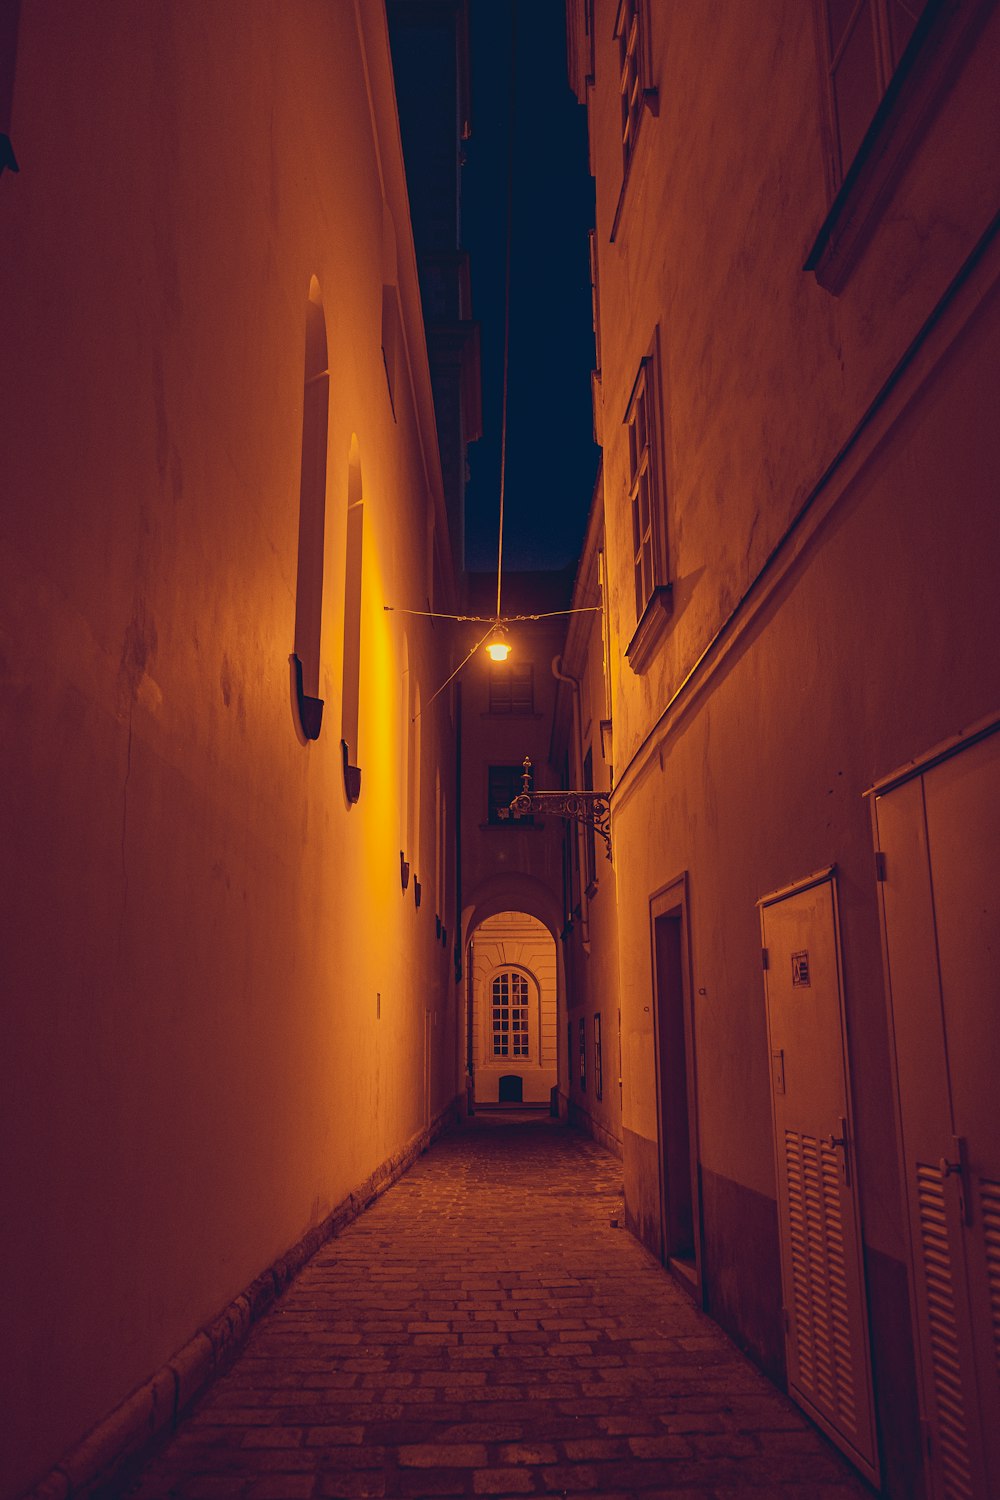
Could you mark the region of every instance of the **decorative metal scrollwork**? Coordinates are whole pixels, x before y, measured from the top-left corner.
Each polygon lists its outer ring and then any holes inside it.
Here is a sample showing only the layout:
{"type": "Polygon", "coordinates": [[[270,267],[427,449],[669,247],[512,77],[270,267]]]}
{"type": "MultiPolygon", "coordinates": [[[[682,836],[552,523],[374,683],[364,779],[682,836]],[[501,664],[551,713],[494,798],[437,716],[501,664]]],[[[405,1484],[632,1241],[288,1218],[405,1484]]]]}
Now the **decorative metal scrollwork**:
{"type": "Polygon", "coordinates": [[[607,793],[589,790],[532,791],[532,762],[526,755],[523,762],[522,791],[512,799],[508,807],[497,808],[497,814],[501,820],[516,819],[536,813],[549,813],[574,820],[591,829],[604,840],[608,860],[612,860],[612,853],[609,798],[607,793]]]}

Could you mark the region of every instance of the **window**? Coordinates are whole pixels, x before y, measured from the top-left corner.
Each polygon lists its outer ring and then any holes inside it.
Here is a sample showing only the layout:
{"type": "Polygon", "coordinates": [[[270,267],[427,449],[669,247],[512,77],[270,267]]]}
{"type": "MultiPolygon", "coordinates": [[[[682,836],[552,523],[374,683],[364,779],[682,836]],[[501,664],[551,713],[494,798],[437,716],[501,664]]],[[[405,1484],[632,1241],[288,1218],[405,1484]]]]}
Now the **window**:
{"type": "Polygon", "coordinates": [[[629,444],[629,494],[632,522],[634,579],[637,617],[641,616],[657,582],[657,500],[655,467],[652,460],[651,423],[651,386],[646,362],[644,362],[627,423],[629,444]]]}
{"type": "Polygon", "coordinates": [[[319,281],[312,276],[306,308],[298,541],[293,658],[299,726],[304,741],[319,738],[324,704],[319,696],[325,518],[326,514],[329,378],[326,326],[319,281]]]}
{"type": "Polygon", "coordinates": [[[581,1090],[586,1092],[587,1066],[587,1046],[585,1018],[581,1016],[578,1025],[579,1047],[579,1081],[581,1090]]]}
{"type": "Polygon", "coordinates": [[[529,1055],[529,990],[527,977],[518,970],[503,970],[492,979],[492,1049],[494,1057],[527,1059],[529,1055]]]}
{"type": "Polygon", "coordinates": [[[824,0],[823,15],[835,154],[834,171],[836,186],[844,179],[928,0],[824,0]]]}
{"type": "Polygon", "coordinates": [[[886,212],[896,188],[923,136],[933,125],[938,108],[949,93],[955,74],[992,6],[989,0],[868,0],[815,0],[829,116],[829,183],[832,201],[803,268],[814,272],[820,285],[835,294],[842,290],[886,212]]]}
{"type": "Polygon", "coordinates": [[[618,234],[636,142],[646,106],[655,114],[657,110],[657,90],[652,86],[649,68],[649,32],[647,24],[649,0],[619,0],[614,29],[614,38],[617,45],[618,80],[620,107],[620,132],[623,170],[621,187],[611,227],[610,240],[613,244],[618,234]]]}
{"type": "Polygon", "coordinates": [[[592,321],[595,349],[595,375],[599,380],[602,367],[602,355],[600,317],[599,267],[596,229],[590,229],[588,236],[591,286],[592,321]]]}
{"type": "Polygon", "coordinates": [[[603,1099],[603,1067],[602,1052],[601,1019],[600,1013],[594,1013],[594,1090],[596,1099],[603,1099]]]}
{"type": "MultiPolygon", "coordinates": [[[[584,827],[585,887],[588,897],[595,893],[597,885],[596,862],[596,837],[593,822],[587,822],[584,827]]],[[[593,791],[593,760],[592,747],[589,747],[583,761],[583,786],[586,791],[593,791]]]]}
{"type": "Polygon", "coordinates": [[[625,654],[634,670],[641,671],[647,662],[670,612],[670,591],[667,576],[667,556],[665,528],[665,483],[661,472],[659,433],[660,407],[654,348],[642,361],[624,417],[628,438],[628,491],[632,531],[634,584],[637,628],[625,654]]]}
{"type": "Polygon", "coordinates": [[[516,663],[510,661],[499,663],[491,663],[489,670],[489,714],[530,715],[534,713],[533,692],[533,666],[529,663],[516,663]]]}
{"type": "Polygon", "coordinates": [[[621,0],[616,21],[615,35],[618,42],[621,119],[621,133],[624,165],[627,169],[634,147],[643,105],[640,0],[621,0]]]}
{"type": "Polygon", "coordinates": [[[351,441],[348,469],[348,503],[346,524],[345,576],[343,631],[342,721],[341,742],[345,791],[350,805],[360,800],[361,774],[358,755],[360,688],[364,510],[359,443],[355,433],[351,441]]]}
{"type": "Polygon", "coordinates": [[[523,791],[523,766],[502,765],[488,767],[488,824],[513,828],[535,824],[532,813],[515,820],[512,815],[506,819],[500,817],[500,809],[507,810],[512,800],[523,791]]]}

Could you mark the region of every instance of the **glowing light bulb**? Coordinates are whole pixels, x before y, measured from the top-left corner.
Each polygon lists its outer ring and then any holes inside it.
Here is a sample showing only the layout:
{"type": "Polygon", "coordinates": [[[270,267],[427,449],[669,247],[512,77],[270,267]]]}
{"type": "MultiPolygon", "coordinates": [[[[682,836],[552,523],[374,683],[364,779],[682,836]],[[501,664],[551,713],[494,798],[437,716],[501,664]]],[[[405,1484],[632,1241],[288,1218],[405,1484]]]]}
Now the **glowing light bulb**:
{"type": "Polygon", "coordinates": [[[512,650],[506,638],[506,631],[502,625],[497,623],[492,632],[486,646],[487,655],[495,662],[503,662],[507,660],[512,650]]]}

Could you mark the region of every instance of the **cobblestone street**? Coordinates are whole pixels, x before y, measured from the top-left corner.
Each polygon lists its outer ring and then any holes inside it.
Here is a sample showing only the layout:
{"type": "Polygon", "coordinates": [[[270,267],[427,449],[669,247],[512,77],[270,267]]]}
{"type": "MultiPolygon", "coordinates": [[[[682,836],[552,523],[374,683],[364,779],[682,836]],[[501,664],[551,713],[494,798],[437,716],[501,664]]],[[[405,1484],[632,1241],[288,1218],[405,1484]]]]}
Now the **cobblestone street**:
{"type": "Polygon", "coordinates": [[[641,1496],[842,1500],[871,1494],[832,1448],[689,1301],[630,1234],[609,1222],[620,1215],[621,1163],[586,1137],[549,1120],[526,1115],[478,1116],[439,1142],[365,1214],[322,1249],[250,1336],[244,1352],[141,1475],[121,1492],[137,1500],[303,1500],[307,1498],[478,1495],[641,1496]]]}

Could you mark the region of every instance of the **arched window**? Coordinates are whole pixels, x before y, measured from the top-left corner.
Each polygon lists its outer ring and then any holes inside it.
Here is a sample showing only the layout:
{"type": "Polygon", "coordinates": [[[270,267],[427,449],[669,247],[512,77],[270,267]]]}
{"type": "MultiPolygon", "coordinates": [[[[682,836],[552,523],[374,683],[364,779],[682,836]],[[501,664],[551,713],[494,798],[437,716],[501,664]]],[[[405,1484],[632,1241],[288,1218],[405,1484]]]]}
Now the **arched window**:
{"type": "Polygon", "coordinates": [[[342,746],[345,790],[350,804],[358,801],[361,788],[361,774],[358,751],[361,643],[363,553],[363,497],[359,442],[353,434],[349,458],[343,642],[342,725],[342,746]]]}
{"type": "Polygon", "coordinates": [[[401,881],[402,889],[406,891],[409,881],[412,852],[409,840],[409,808],[411,792],[410,785],[410,746],[412,735],[410,693],[409,649],[407,636],[403,630],[401,642],[401,658],[399,752],[400,756],[399,775],[400,819],[399,829],[401,881]]]}
{"type": "Polygon", "coordinates": [[[411,666],[410,677],[410,720],[408,726],[408,829],[407,848],[415,877],[421,868],[420,849],[421,825],[420,821],[422,728],[420,685],[411,666]]]}
{"type": "Polygon", "coordinates": [[[492,981],[492,1055],[497,1058],[528,1059],[530,1054],[530,990],[527,975],[516,969],[504,969],[495,975],[492,981]]]}
{"type": "Polygon", "coordinates": [[[293,664],[295,672],[297,705],[301,732],[307,741],[319,738],[324,703],[319,694],[325,518],[326,503],[329,378],[326,327],[319,282],[314,275],[311,280],[306,311],[304,389],[303,396],[299,523],[293,664]]]}
{"type": "Polygon", "coordinates": [[[440,771],[435,770],[435,841],[434,864],[435,898],[435,912],[440,922],[444,908],[444,851],[443,802],[440,771]]]}

